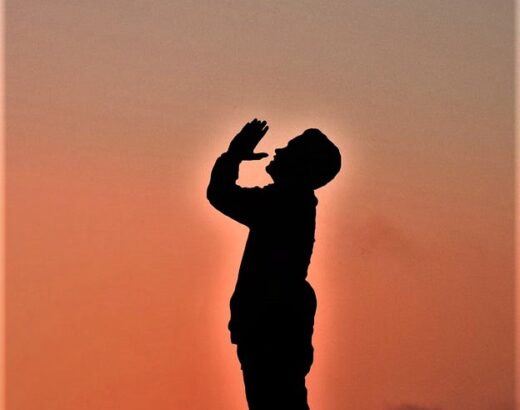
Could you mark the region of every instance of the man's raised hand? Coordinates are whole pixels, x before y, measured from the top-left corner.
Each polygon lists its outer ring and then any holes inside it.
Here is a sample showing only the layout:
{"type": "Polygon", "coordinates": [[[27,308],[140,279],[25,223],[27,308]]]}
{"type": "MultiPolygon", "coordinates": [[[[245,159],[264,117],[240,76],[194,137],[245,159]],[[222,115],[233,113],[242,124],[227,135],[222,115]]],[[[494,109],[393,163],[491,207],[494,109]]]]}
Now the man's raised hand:
{"type": "Polygon", "coordinates": [[[268,153],[255,153],[254,150],[257,145],[269,129],[267,125],[266,121],[260,121],[255,118],[251,122],[247,123],[231,142],[227,152],[237,156],[242,160],[257,160],[268,156],[268,153]]]}

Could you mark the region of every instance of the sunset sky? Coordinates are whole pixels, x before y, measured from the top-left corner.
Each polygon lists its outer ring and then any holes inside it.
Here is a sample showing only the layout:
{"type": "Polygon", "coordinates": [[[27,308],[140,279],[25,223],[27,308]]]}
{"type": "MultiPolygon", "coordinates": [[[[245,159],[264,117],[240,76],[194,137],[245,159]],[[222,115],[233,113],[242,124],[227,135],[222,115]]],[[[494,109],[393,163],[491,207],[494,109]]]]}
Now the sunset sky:
{"type": "MultiPolygon", "coordinates": [[[[514,410],[514,2],[502,0],[297,0],[260,1],[102,0],[8,0],[6,4],[6,410],[246,410],[246,403],[239,364],[227,330],[230,298],[248,230],[213,210],[204,196],[212,165],[244,123],[256,117],[268,121],[270,130],[257,150],[271,152],[307,128],[319,128],[340,147],[344,169],[330,185],[320,189],[315,247],[308,278],[319,297],[314,339],[315,361],[307,380],[311,410],[514,410]]],[[[242,165],[240,183],[251,186],[268,184],[264,160],[242,165]]]]}

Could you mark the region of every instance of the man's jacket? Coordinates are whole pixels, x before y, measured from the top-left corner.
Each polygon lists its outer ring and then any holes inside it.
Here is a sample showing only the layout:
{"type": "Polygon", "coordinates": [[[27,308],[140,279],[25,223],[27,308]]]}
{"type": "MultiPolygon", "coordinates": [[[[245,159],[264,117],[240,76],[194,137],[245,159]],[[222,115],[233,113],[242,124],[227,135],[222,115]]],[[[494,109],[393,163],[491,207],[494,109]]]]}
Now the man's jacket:
{"type": "Polygon", "coordinates": [[[240,159],[229,153],[224,153],[217,160],[213,168],[207,192],[207,196],[211,204],[222,213],[248,227],[249,233],[242,260],[235,289],[230,302],[231,316],[229,326],[232,343],[267,340],[283,341],[296,340],[310,342],[316,305],[316,298],[312,288],[306,279],[314,242],[315,222],[317,200],[312,190],[275,183],[264,187],[244,188],[235,184],[238,178],[240,159]]]}

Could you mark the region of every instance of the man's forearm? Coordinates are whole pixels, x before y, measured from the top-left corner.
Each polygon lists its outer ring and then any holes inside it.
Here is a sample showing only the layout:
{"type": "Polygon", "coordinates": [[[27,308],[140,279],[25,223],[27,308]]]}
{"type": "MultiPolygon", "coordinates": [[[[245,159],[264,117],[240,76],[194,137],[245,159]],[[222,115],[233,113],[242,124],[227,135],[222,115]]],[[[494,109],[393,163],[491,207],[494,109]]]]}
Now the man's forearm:
{"type": "Polygon", "coordinates": [[[242,159],[237,155],[229,151],[222,154],[216,161],[212,169],[210,181],[207,191],[207,197],[211,204],[217,208],[219,207],[218,204],[223,198],[229,190],[236,186],[236,182],[239,175],[239,166],[242,159]]]}
{"type": "Polygon", "coordinates": [[[269,155],[265,153],[255,153],[254,149],[267,131],[268,127],[265,121],[260,121],[255,119],[245,125],[239,133],[232,139],[227,152],[223,153],[216,161],[212,170],[210,181],[207,191],[207,197],[210,203],[218,210],[237,221],[247,225],[251,220],[251,216],[255,213],[256,203],[261,192],[261,188],[244,188],[240,187],[236,184],[239,174],[239,166],[241,161],[246,160],[258,160],[269,155]]]}

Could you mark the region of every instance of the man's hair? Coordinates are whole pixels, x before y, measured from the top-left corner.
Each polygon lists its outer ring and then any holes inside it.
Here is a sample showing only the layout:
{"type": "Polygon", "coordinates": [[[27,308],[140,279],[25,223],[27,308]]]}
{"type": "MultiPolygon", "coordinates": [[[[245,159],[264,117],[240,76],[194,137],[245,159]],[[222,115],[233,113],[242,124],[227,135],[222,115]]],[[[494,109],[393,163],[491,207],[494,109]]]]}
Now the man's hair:
{"type": "Polygon", "coordinates": [[[298,142],[298,150],[301,151],[301,157],[300,170],[308,185],[314,189],[317,189],[325,185],[333,179],[339,171],[341,167],[341,156],[338,148],[318,129],[307,129],[303,134],[295,138],[293,142],[298,142]]]}

